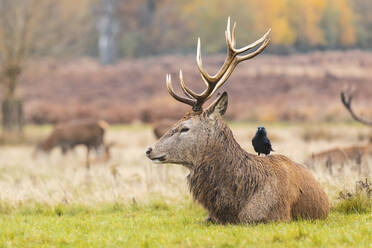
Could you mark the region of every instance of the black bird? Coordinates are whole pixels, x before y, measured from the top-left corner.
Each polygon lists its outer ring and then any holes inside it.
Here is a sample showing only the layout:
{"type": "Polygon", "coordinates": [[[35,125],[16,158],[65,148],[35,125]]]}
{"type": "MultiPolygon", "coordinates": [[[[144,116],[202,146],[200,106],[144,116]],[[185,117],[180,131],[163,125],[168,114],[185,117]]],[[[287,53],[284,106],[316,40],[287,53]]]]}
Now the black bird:
{"type": "Polygon", "coordinates": [[[272,148],[270,141],[267,137],[266,129],[262,126],[259,126],[257,131],[255,135],[252,140],[252,144],[254,148],[254,149],[258,154],[259,155],[262,153],[266,155],[270,154],[271,151],[275,151],[272,148]]]}

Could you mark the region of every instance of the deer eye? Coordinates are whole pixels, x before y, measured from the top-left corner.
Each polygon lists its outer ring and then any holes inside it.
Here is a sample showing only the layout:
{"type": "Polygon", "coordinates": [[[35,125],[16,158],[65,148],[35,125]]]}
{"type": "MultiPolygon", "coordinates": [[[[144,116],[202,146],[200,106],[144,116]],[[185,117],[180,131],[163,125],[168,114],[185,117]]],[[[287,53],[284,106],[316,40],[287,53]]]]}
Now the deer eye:
{"type": "Polygon", "coordinates": [[[190,128],[184,127],[183,127],[180,131],[180,133],[184,133],[190,130],[188,129],[190,128]]]}

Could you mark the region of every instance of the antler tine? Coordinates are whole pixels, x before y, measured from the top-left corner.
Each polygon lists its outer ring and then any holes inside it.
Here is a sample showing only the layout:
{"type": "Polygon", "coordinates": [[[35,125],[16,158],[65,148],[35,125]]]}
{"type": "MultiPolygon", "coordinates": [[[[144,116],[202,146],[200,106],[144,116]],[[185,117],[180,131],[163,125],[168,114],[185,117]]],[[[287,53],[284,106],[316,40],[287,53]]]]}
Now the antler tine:
{"type": "Polygon", "coordinates": [[[182,89],[185,95],[191,98],[198,99],[199,96],[194,92],[186,86],[183,78],[182,70],[180,70],[179,75],[180,80],[182,89]]]}
{"type": "Polygon", "coordinates": [[[271,32],[271,29],[269,29],[261,38],[250,44],[242,48],[238,49],[237,49],[233,47],[234,52],[238,54],[240,54],[252,49],[253,48],[257,46],[259,44],[265,41],[266,40],[268,40],[268,37],[271,32]]]}
{"type": "MultiPolygon", "coordinates": [[[[226,28],[225,35],[227,36],[227,40],[230,44],[231,45],[232,45],[231,38],[232,38],[231,35],[231,31],[230,24],[231,22],[230,17],[229,15],[226,28]]],[[[228,46],[228,50],[231,50],[229,49],[230,47],[228,46]]]]}
{"type": "Polygon", "coordinates": [[[230,26],[230,18],[229,16],[225,33],[227,48],[227,57],[224,63],[219,71],[213,76],[211,76],[203,69],[201,56],[200,39],[198,39],[197,54],[197,61],[198,67],[204,82],[207,84],[207,89],[201,94],[197,96],[200,98],[210,97],[207,94],[215,93],[217,84],[219,89],[222,85],[227,79],[231,75],[232,71],[239,62],[252,58],[261,53],[268,44],[270,40],[268,37],[271,31],[271,28],[258,40],[242,48],[238,49],[235,48],[236,42],[236,22],[234,22],[232,33],[230,26]],[[257,50],[252,53],[239,57],[238,55],[258,46],[261,42],[262,44],[257,50]],[[232,64],[236,64],[233,67],[232,64]]]}
{"type": "Polygon", "coordinates": [[[237,56],[236,58],[236,62],[237,60],[236,64],[240,62],[245,60],[250,59],[258,55],[259,54],[266,48],[270,41],[270,39],[265,39],[261,46],[255,51],[246,55],[242,56],[237,56]]]}
{"type": "Polygon", "coordinates": [[[207,98],[206,100],[207,100],[222,86],[232,73],[238,63],[245,60],[250,59],[256,56],[262,52],[270,42],[270,39],[268,39],[264,41],[264,42],[255,52],[248,54],[244,56],[237,56],[235,60],[231,63],[228,69],[221,79],[219,80],[217,84],[214,88],[213,90],[207,98]]]}
{"type": "Polygon", "coordinates": [[[171,84],[170,75],[167,75],[167,87],[170,94],[177,100],[193,106],[193,111],[201,111],[203,103],[209,99],[227,80],[235,68],[237,64],[243,61],[254,57],[262,52],[269,43],[268,35],[270,34],[271,29],[268,30],[261,38],[247,46],[243,47],[239,49],[235,48],[236,44],[236,23],[235,21],[231,33],[230,20],[230,16],[227,22],[227,26],[225,31],[225,35],[227,47],[227,56],[221,68],[215,75],[211,76],[204,70],[201,55],[201,51],[200,38],[198,38],[196,59],[198,68],[201,75],[201,77],[207,88],[202,93],[198,94],[193,91],[185,85],[183,78],[182,71],[180,71],[180,80],[183,91],[187,98],[182,97],[177,95],[174,91],[171,84]],[[253,52],[245,55],[237,56],[243,53],[258,46],[260,44],[261,44],[259,48],[253,52]]]}
{"type": "Polygon", "coordinates": [[[210,87],[209,84],[215,84],[227,69],[231,62],[233,58],[232,50],[235,43],[235,37],[236,23],[234,23],[233,34],[233,41],[231,41],[232,37],[231,39],[230,17],[228,17],[227,26],[225,31],[225,35],[227,47],[227,53],[228,55],[224,63],[221,68],[214,76],[210,76],[203,68],[202,64],[200,42],[200,38],[198,38],[197,50],[197,54],[196,58],[199,71],[201,74],[201,76],[206,80],[202,80],[206,83],[207,87],[210,87]]]}
{"type": "MultiPolygon", "coordinates": [[[[180,95],[177,95],[173,89],[171,81],[171,76],[172,75],[168,74],[166,76],[166,83],[169,94],[178,101],[182,102],[191,106],[194,107],[196,103],[194,100],[179,96],[180,95]]],[[[182,76],[182,73],[181,74],[182,76]]]]}
{"type": "Polygon", "coordinates": [[[353,119],[366,125],[372,125],[372,121],[366,120],[363,118],[356,115],[351,106],[353,97],[354,97],[355,89],[353,88],[348,87],[346,90],[341,91],[340,97],[341,95],[341,100],[343,104],[348,111],[352,117],[353,119]]]}
{"type": "Polygon", "coordinates": [[[209,83],[206,84],[216,84],[226,71],[234,58],[237,54],[234,53],[234,48],[236,41],[235,37],[236,23],[234,23],[233,34],[232,36],[231,34],[230,21],[230,16],[227,23],[227,27],[225,31],[225,35],[227,47],[227,56],[224,63],[219,71],[213,76],[209,75],[203,68],[202,64],[200,42],[200,38],[198,38],[197,52],[197,56],[196,58],[199,71],[200,72],[202,77],[209,83]]]}
{"type": "Polygon", "coordinates": [[[231,39],[232,37],[231,41],[232,47],[235,47],[236,45],[236,22],[234,22],[232,33],[232,35],[231,39]]]}

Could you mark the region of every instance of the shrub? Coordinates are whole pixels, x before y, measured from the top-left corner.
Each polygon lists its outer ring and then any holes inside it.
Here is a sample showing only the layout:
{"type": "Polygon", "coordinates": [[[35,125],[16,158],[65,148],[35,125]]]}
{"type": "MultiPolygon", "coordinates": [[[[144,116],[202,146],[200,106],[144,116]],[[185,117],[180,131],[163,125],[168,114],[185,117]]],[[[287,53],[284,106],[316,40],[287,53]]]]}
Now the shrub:
{"type": "Polygon", "coordinates": [[[354,193],[347,192],[347,191],[339,193],[339,200],[334,209],[339,212],[342,212],[347,214],[358,213],[356,214],[367,213],[372,213],[372,185],[366,178],[365,181],[356,181],[356,188],[354,193]]]}

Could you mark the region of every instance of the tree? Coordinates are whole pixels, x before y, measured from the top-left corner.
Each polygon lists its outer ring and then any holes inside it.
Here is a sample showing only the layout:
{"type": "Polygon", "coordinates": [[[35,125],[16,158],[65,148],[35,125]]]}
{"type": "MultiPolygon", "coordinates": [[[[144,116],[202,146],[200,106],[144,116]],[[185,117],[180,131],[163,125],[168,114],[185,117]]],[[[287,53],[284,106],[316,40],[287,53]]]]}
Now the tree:
{"type": "Polygon", "coordinates": [[[101,64],[105,65],[114,63],[116,59],[115,55],[116,53],[116,37],[118,32],[119,26],[118,22],[115,15],[116,13],[117,0],[102,0],[102,11],[100,21],[98,26],[99,32],[99,55],[101,64]]]}
{"type": "MultiPolygon", "coordinates": [[[[81,32],[76,32],[74,25],[65,25],[69,22],[76,22],[77,19],[84,19],[80,13],[75,13],[66,11],[66,4],[70,1],[36,0],[0,0],[0,67],[2,91],[2,125],[5,133],[17,134],[21,134],[23,129],[23,103],[22,99],[17,93],[17,89],[21,75],[28,59],[34,56],[48,54],[57,54],[63,46],[73,46],[71,42],[77,35],[81,35],[81,32]]],[[[87,0],[77,3],[80,4],[90,1],[87,0]]],[[[76,8],[76,4],[69,6],[76,8]]]]}
{"type": "MultiPolygon", "coordinates": [[[[119,54],[126,56],[145,56],[166,53],[171,53],[182,49],[189,48],[186,42],[192,41],[188,27],[188,21],[184,19],[180,8],[184,0],[180,1],[164,0],[127,0],[118,2],[118,16],[121,22],[121,29],[119,35],[119,54]]],[[[196,44],[193,40],[191,48],[196,44]]]]}
{"type": "Polygon", "coordinates": [[[372,47],[372,31],[371,33],[372,27],[372,1],[368,0],[353,0],[352,3],[353,8],[353,12],[355,15],[355,27],[357,34],[358,38],[358,42],[357,43],[359,47],[371,49],[372,47]]]}

